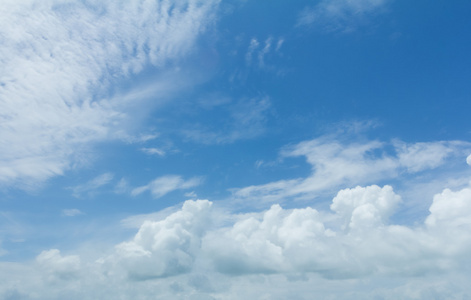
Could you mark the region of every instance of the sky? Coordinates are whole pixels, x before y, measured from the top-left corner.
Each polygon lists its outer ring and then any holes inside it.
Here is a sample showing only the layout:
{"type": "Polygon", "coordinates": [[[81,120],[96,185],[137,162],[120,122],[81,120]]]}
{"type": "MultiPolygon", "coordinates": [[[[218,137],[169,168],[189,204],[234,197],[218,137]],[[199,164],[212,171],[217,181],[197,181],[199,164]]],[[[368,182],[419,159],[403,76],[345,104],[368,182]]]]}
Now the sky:
{"type": "Polygon", "coordinates": [[[471,129],[469,116],[471,109],[471,37],[470,1],[340,0],[259,1],[251,0],[142,0],[124,1],[54,0],[3,0],[0,6],[0,299],[471,299],[471,129]]]}

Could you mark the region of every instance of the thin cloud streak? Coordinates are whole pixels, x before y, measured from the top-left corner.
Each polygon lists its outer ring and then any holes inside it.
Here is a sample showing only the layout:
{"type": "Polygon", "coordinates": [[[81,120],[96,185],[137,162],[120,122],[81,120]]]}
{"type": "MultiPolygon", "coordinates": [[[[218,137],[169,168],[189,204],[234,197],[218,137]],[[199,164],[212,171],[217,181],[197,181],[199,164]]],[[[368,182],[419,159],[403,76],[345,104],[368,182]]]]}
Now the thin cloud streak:
{"type": "Polygon", "coordinates": [[[184,190],[192,188],[201,185],[204,179],[200,177],[195,177],[185,180],[180,176],[176,175],[165,175],[167,176],[162,176],[155,179],[146,185],[135,188],[131,191],[131,196],[137,196],[149,190],[154,198],[159,198],[173,191],[178,190],[184,190]]]}
{"type": "Polygon", "coordinates": [[[356,30],[363,22],[368,22],[368,17],[382,11],[391,0],[323,0],[314,6],[305,8],[301,13],[298,19],[297,26],[315,26],[323,30],[330,32],[338,31],[349,32],[356,30]]]}
{"type": "Polygon", "coordinates": [[[104,186],[109,184],[113,179],[114,178],[114,174],[110,173],[104,173],[92,179],[86,183],[84,184],[73,187],[68,188],[72,190],[73,196],[78,198],[82,195],[88,193],[88,194],[92,193],[96,191],[100,188],[104,186]]]}

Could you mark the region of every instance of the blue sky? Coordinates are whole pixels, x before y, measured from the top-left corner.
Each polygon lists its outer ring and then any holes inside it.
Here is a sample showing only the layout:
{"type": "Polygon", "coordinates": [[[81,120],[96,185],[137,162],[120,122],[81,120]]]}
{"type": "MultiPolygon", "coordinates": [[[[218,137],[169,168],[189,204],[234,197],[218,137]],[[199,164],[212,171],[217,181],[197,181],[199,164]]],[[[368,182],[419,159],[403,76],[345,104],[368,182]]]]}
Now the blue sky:
{"type": "Polygon", "coordinates": [[[464,299],[471,296],[466,279],[470,277],[471,221],[471,129],[469,125],[471,61],[469,3],[438,1],[362,0],[275,1],[231,0],[133,1],[123,2],[6,0],[0,11],[0,299],[312,299],[313,295],[321,299],[464,299]]]}

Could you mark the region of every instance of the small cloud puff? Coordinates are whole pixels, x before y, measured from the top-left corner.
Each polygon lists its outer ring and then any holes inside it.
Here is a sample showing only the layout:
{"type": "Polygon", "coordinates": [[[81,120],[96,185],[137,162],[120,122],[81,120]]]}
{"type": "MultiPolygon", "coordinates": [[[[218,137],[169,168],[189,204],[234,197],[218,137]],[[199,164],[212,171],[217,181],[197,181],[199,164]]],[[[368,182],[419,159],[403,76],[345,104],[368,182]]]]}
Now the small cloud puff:
{"type": "Polygon", "coordinates": [[[467,188],[454,192],[447,190],[435,196],[429,215],[424,224],[413,228],[401,225],[389,224],[389,217],[393,215],[402,199],[388,186],[372,186],[340,190],[332,202],[330,211],[319,211],[313,208],[285,209],[278,205],[274,205],[266,211],[259,213],[226,216],[224,225],[216,227],[214,220],[222,218],[221,211],[212,209],[212,203],[206,200],[186,201],[180,210],[159,221],[148,221],[143,223],[133,240],[119,244],[114,255],[107,260],[109,265],[120,268],[134,280],[174,276],[180,274],[194,272],[199,268],[227,275],[316,273],[329,279],[358,278],[375,274],[382,275],[394,274],[415,275],[431,271],[452,270],[463,258],[463,254],[471,250],[471,201],[471,189],[467,188]],[[227,224],[232,219],[233,223],[227,224]]]}
{"type": "Polygon", "coordinates": [[[157,155],[162,157],[166,155],[166,152],[164,150],[157,148],[141,148],[141,151],[149,155],[157,155]]]}

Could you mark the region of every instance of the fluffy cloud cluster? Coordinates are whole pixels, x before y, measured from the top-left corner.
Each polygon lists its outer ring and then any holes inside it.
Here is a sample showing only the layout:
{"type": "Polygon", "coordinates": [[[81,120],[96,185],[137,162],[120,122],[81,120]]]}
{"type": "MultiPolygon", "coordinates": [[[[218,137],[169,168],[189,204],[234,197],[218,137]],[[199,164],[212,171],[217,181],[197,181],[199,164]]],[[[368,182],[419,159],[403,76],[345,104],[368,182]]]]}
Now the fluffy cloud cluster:
{"type": "Polygon", "coordinates": [[[121,244],[117,248],[118,257],[128,262],[127,267],[134,266],[134,272],[142,272],[155,277],[173,275],[193,270],[197,259],[203,260],[213,266],[215,271],[229,275],[313,272],[328,278],[355,278],[375,274],[395,274],[418,275],[433,271],[444,271],[462,263],[463,255],[471,249],[471,189],[467,188],[454,192],[446,190],[434,197],[429,216],[421,226],[413,227],[391,224],[389,220],[401,202],[401,198],[388,186],[381,187],[374,185],[341,190],[333,199],[330,212],[320,211],[309,207],[287,210],[275,205],[265,212],[237,217],[237,221],[227,226],[212,228],[210,220],[218,217],[208,201],[186,201],[181,210],[158,222],[144,222],[133,241],[121,244]]]}
{"type": "Polygon", "coordinates": [[[344,220],[344,224],[342,228],[354,229],[369,228],[374,228],[384,225],[393,212],[397,205],[400,201],[400,197],[394,193],[391,186],[386,186],[382,188],[375,186],[371,186],[366,188],[358,187],[351,189],[341,190],[334,199],[330,209],[336,212],[339,217],[344,220]]]}
{"type": "MultiPolygon", "coordinates": [[[[186,201],[182,208],[157,221],[145,221],[132,240],[116,245],[111,255],[85,262],[77,255],[63,255],[55,249],[42,252],[36,259],[36,266],[44,278],[39,282],[52,290],[51,295],[71,295],[78,285],[90,289],[79,296],[90,300],[98,285],[114,295],[111,286],[117,286],[115,292],[128,297],[133,294],[144,300],[159,285],[162,298],[186,298],[207,299],[211,296],[235,299],[242,294],[262,296],[259,287],[269,287],[273,292],[266,292],[266,297],[272,298],[278,295],[275,282],[285,286],[297,286],[305,291],[309,286],[326,284],[332,287],[337,284],[350,285],[351,289],[370,284],[377,287],[379,281],[386,280],[395,289],[388,292],[406,299],[425,299],[439,295],[453,297],[469,293],[462,278],[471,272],[471,261],[467,254],[471,249],[471,187],[466,187],[457,191],[445,190],[434,197],[429,214],[423,223],[410,226],[392,224],[390,219],[401,203],[401,197],[389,186],[372,186],[340,190],[333,199],[329,211],[320,211],[313,208],[284,209],[278,204],[263,212],[244,214],[224,213],[207,200],[186,201]],[[449,278],[456,276],[455,290],[438,279],[441,273],[449,278]],[[417,281],[414,288],[399,278],[417,281]],[[436,283],[431,292],[424,280],[436,283]],[[141,287],[141,291],[133,290],[132,286],[141,287]]],[[[364,291],[363,287],[356,293],[338,294],[338,298],[353,299],[364,291]]],[[[10,280],[4,278],[1,291],[12,293],[10,280]]],[[[14,291],[20,294],[30,293],[31,299],[41,299],[29,291],[19,288],[14,291]]],[[[386,295],[383,290],[366,296],[386,295]]]]}
{"type": "Polygon", "coordinates": [[[43,252],[37,256],[36,260],[40,268],[44,273],[48,280],[53,280],[57,278],[63,279],[67,279],[76,278],[77,274],[80,269],[80,258],[75,255],[67,256],[65,257],[61,255],[59,250],[55,249],[51,249],[43,252]]]}
{"type": "Polygon", "coordinates": [[[119,124],[127,117],[124,108],[128,101],[137,101],[135,96],[130,99],[109,99],[108,90],[111,84],[150,65],[162,67],[170,60],[177,58],[190,50],[199,34],[208,24],[217,1],[178,1],[172,4],[167,1],[135,1],[129,2],[101,1],[97,4],[87,1],[4,1],[0,10],[0,38],[2,45],[0,49],[0,67],[2,71],[0,82],[0,184],[31,184],[62,173],[67,169],[84,162],[83,148],[94,142],[116,136],[120,130],[119,124]]]}
{"type": "Polygon", "coordinates": [[[470,233],[471,198],[469,187],[455,193],[447,190],[435,197],[425,224],[416,228],[389,224],[389,218],[394,212],[401,200],[390,186],[369,186],[341,190],[333,200],[331,207],[333,213],[318,212],[312,208],[285,210],[276,204],[257,218],[248,218],[237,222],[230,228],[226,228],[211,233],[206,237],[204,245],[214,259],[217,270],[224,273],[238,274],[243,273],[276,273],[315,272],[327,278],[355,278],[375,274],[390,274],[413,275],[455,267],[462,258],[463,253],[470,250],[470,233]]]}
{"type": "Polygon", "coordinates": [[[116,247],[117,253],[111,260],[121,265],[130,277],[136,280],[143,280],[153,278],[172,276],[190,271],[201,246],[201,238],[208,228],[210,221],[210,210],[212,203],[208,201],[199,200],[185,202],[181,210],[169,216],[164,220],[156,222],[146,221],[140,228],[138,232],[132,241],[123,243],[116,247]]]}

